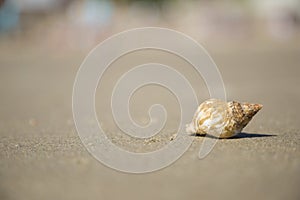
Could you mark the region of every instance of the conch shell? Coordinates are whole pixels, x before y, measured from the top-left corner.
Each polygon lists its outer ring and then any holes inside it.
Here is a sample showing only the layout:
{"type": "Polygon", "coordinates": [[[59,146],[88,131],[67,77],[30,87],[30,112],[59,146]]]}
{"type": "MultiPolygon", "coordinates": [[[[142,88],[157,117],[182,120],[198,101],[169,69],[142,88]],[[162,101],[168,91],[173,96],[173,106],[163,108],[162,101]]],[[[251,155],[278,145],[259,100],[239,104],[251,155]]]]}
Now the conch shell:
{"type": "Polygon", "coordinates": [[[201,104],[196,111],[196,112],[191,123],[186,125],[186,131],[189,133],[198,134],[202,135],[207,134],[220,138],[227,138],[232,137],[236,135],[241,132],[243,128],[247,125],[254,115],[262,108],[262,104],[241,103],[233,101],[227,103],[223,101],[215,99],[209,99],[201,104]]]}

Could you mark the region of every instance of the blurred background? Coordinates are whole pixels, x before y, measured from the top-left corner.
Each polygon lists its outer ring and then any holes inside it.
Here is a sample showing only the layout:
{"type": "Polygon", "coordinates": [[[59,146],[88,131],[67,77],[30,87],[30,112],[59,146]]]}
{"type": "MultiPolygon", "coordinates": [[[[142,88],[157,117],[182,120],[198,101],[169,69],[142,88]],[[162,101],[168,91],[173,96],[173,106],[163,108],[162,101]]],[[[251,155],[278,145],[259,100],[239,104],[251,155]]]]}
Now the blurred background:
{"type": "MultiPolygon", "coordinates": [[[[173,199],[300,199],[300,126],[299,121],[300,103],[300,0],[292,0],[119,0],[0,0],[0,199],[173,199]],[[204,46],[218,66],[226,88],[228,100],[246,101],[254,103],[260,103],[265,106],[245,129],[246,134],[237,139],[227,140],[220,140],[207,158],[200,161],[197,156],[203,138],[197,137],[187,153],[171,166],[157,172],[143,175],[124,174],[110,169],[99,163],[85,150],[76,132],[72,116],[72,90],[77,70],[87,54],[99,43],[112,35],[128,29],[147,26],[154,26],[170,28],[187,34],[204,46]]],[[[133,141],[114,126],[110,112],[110,93],[115,81],[127,70],[135,65],[154,61],[174,67],[185,75],[196,89],[200,101],[206,100],[209,96],[202,78],[196,75],[189,65],[177,57],[153,50],[136,52],[120,59],[106,73],[96,95],[98,116],[104,124],[104,129],[113,143],[130,150],[142,152],[153,150],[164,145],[176,131],[179,115],[178,104],[175,97],[160,88],[147,88],[143,91],[138,91],[134,97],[138,103],[132,105],[133,117],[140,123],[147,122],[147,111],[150,104],[164,102],[168,113],[168,120],[161,136],[142,141],[133,141]]]]}
{"type": "Polygon", "coordinates": [[[275,42],[288,42],[299,37],[300,11],[300,2],[296,0],[228,0],[224,1],[190,0],[185,1],[173,0],[60,0],[1,0],[0,21],[1,45],[9,42],[14,44],[26,41],[31,46],[57,51],[57,45],[60,51],[72,51],[89,49],[97,44],[109,35],[131,28],[146,26],[159,26],[176,29],[183,32],[204,43],[217,43],[222,42],[239,43],[239,41],[259,39],[260,40],[269,40],[275,42]]]}

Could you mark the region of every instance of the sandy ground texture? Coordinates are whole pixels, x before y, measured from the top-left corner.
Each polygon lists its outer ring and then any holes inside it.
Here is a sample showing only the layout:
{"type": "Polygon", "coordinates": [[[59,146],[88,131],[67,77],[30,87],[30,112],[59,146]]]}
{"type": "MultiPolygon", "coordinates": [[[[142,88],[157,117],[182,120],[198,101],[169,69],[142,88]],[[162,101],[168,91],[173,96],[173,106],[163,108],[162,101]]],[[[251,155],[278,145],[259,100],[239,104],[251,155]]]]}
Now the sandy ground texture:
{"type": "MultiPolygon", "coordinates": [[[[220,140],[207,158],[198,160],[198,154],[203,138],[197,136],[187,152],[171,166],[152,173],[137,175],[121,173],[104,166],[92,157],[83,146],[76,132],[72,117],[72,88],[76,73],[86,53],[62,53],[14,45],[1,45],[0,64],[0,139],[0,200],[21,199],[26,200],[45,199],[146,199],[252,199],[300,199],[300,126],[299,122],[300,102],[299,78],[300,68],[299,43],[293,41],[289,43],[259,43],[247,42],[235,46],[227,45],[221,47],[207,45],[208,50],[218,66],[223,77],[229,100],[247,101],[264,104],[264,107],[247,127],[242,134],[233,139],[220,140]]],[[[109,138],[116,144],[126,149],[139,152],[151,151],[165,144],[170,136],[176,132],[179,113],[178,104],[173,96],[161,88],[150,86],[136,92],[131,107],[133,118],[140,123],[147,122],[147,111],[150,105],[156,102],[166,103],[168,114],[167,124],[160,134],[149,140],[133,140],[121,133],[113,123],[109,105],[109,96],[114,82],[129,67],[143,62],[155,60],[169,65],[181,71],[195,85],[200,102],[210,97],[202,80],[184,62],[174,56],[154,51],[148,51],[122,58],[108,71],[98,89],[96,97],[97,113],[109,138]]]]}

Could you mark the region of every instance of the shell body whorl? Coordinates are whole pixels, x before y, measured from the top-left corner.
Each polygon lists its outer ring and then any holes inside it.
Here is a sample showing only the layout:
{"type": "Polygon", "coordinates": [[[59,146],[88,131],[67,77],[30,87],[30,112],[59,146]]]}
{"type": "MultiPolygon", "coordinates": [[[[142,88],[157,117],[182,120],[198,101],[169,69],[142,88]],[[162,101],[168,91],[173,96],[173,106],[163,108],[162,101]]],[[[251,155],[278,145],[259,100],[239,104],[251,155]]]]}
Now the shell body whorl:
{"type": "Polygon", "coordinates": [[[201,104],[196,111],[191,123],[186,126],[186,131],[190,133],[203,134],[207,134],[212,135],[216,137],[223,138],[227,138],[232,137],[236,135],[241,132],[243,128],[247,125],[252,118],[263,106],[259,104],[241,103],[233,101],[227,103],[223,101],[215,99],[209,99],[201,104]]]}

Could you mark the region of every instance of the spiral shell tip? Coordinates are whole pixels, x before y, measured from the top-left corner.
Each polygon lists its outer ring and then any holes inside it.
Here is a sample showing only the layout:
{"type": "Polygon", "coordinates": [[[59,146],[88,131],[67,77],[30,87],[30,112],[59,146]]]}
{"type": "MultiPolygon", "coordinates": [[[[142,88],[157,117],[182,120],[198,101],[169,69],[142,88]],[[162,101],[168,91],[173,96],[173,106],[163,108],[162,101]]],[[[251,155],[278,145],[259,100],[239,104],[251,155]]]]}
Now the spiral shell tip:
{"type": "Polygon", "coordinates": [[[244,114],[249,117],[253,117],[258,111],[262,109],[263,105],[261,104],[257,104],[245,103],[241,103],[244,114]]]}

